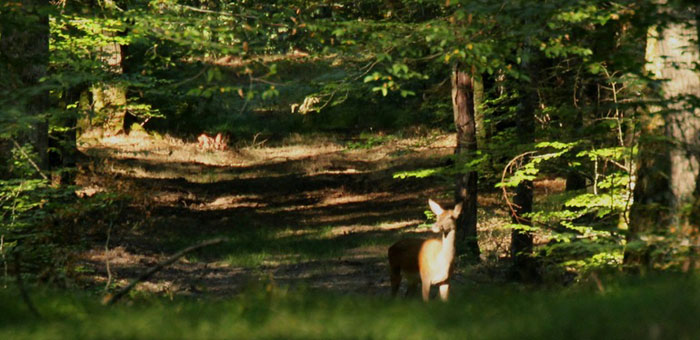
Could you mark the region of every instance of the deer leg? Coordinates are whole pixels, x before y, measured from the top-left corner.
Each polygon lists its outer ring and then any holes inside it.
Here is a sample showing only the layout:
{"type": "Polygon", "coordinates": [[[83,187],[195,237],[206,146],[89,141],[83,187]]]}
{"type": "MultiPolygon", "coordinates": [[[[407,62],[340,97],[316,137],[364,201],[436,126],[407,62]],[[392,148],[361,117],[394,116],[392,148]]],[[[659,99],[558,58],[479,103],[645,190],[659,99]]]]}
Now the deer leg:
{"type": "Polygon", "coordinates": [[[426,280],[422,280],[422,297],[425,302],[429,301],[430,289],[430,287],[431,285],[429,280],[425,279],[426,280]]]}
{"type": "Polygon", "coordinates": [[[418,285],[418,281],[414,280],[409,280],[408,282],[406,294],[406,297],[413,296],[415,296],[417,292],[418,285]]]}
{"type": "Polygon", "coordinates": [[[449,283],[444,283],[439,286],[440,297],[442,301],[446,301],[448,300],[449,290],[449,283]]]}

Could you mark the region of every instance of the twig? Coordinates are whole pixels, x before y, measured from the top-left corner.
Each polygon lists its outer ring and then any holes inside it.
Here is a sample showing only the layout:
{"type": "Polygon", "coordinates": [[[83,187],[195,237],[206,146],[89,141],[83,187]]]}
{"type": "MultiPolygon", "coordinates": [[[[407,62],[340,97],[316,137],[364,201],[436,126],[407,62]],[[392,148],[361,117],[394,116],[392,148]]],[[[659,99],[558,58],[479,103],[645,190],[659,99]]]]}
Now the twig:
{"type": "Polygon", "coordinates": [[[8,276],[8,266],[5,254],[4,247],[4,236],[6,235],[2,234],[4,235],[0,235],[0,254],[2,257],[2,259],[4,267],[4,284],[3,288],[7,288],[8,276]]]}
{"type": "MultiPolygon", "coordinates": [[[[109,259],[109,245],[111,238],[111,232],[116,218],[114,215],[110,220],[107,232],[107,238],[105,244],[105,257],[106,269],[108,277],[105,287],[105,292],[108,292],[110,286],[112,281],[113,277],[111,270],[111,267],[109,259]]],[[[116,216],[120,216],[123,210],[123,204],[120,203],[116,216]]]]}
{"type": "Polygon", "coordinates": [[[337,89],[331,93],[329,98],[324,105],[317,109],[317,112],[319,112],[329,105],[331,102],[334,96],[337,91],[337,89]]]}
{"type": "Polygon", "coordinates": [[[173,263],[181,257],[190,252],[204,247],[222,243],[228,240],[227,238],[214,238],[189,247],[182,250],[176,253],[169,258],[146,271],[136,279],[113,295],[107,297],[102,304],[108,305],[112,305],[132,289],[139,283],[149,278],[154,274],[169,265],[173,263]]]}
{"type": "MultiPolygon", "coordinates": [[[[249,101],[246,94],[246,97],[242,99],[244,99],[244,103],[239,112],[239,114],[243,114],[249,102],[249,101]]],[[[253,79],[252,75],[248,74],[249,78],[249,85],[248,92],[251,92],[253,87],[253,79]]]]}
{"type": "Polygon", "coordinates": [[[598,157],[596,156],[594,160],[594,178],[593,189],[594,195],[598,196],[597,188],[599,175],[598,168],[598,157]]]}
{"type": "Polygon", "coordinates": [[[200,71],[195,75],[191,77],[170,85],[170,87],[177,87],[186,83],[192,81],[196,79],[206,72],[209,68],[210,67],[202,67],[200,71]]]}
{"type": "Polygon", "coordinates": [[[596,285],[596,286],[600,293],[605,293],[605,289],[601,281],[598,276],[594,271],[591,275],[591,277],[594,281],[596,285]]]}
{"type": "Polygon", "coordinates": [[[141,123],[139,124],[142,128],[152,117],[149,117],[147,118],[141,123]]]}
{"type": "Polygon", "coordinates": [[[32,314],[37,318],[41,318],[41,315],[36,308],[32,302],[26,290],[21,276],[20,255],[19,251],[14,251],[15,267],[15,272],[16,280],[20,294],[25,303],[32,314]]]}
{"type": "Polygon", "coordinates": [[[510,210],[513,217],[519,222],[523,221],[527,223],[527,219],[520,217],[516,212],[515,208],[521,208],[509,200],[505,184],[505,177],[508,169],[512,167],[516,161],[526,156],[537,152],[535,151],[528,151],[517,156],[509,161],[505,167],[502,173],[501,184],[504,199],[510,210]]]}
{"type": "MultiPolygon", "coordinates": [[[[249,15],[244,15],[226,12],[213,11],[211,10],[197,8],[192,6],[184,5],[175,5],[178,7],[192,11],[201,13],[232,17],[237,17],[246,19],[250,19],[259,20],[259,18],[255,16],[249,15]]],[[[271,26],[282,26],[279,24],[268,24],[271,26]]]]}
{"type": "Polygon", "coordinates": [[[251,77],[251,81],[254,81],[270,85],[277,86],[284,86],[284,84],[267,80],[262,78],[255,77],[251,77]]]}
{"type": "Polygon", "coordinates": [[[252,148],[254,148],[263,144],[267,142],[268,140],[269,139],[264,139],[263,141],[256,143],[257,139],[261,133],[259,132],[254,135],[252,143],[250,146],[252,148]]]}
{"type": "Polygon", "coordinates": [[[107,292],[111,284],[113,278],[110,265],[109,256],[108,251],[109,253],[109,244],[111,236],[111,232],[113,224],[113,220],[111,220],[108,229],[107,234],[107,238],[105,244],[105,259],[107,275],[108,275],[107,281],[104,288],[105,292],[107,292]]]}
{"type": "Polygon", "coordinates": [[[225,12],[220,12],[204,9],[197,8],[192,6],[183,5],[179,5],[177,6],[191,11],[208,14],[212,14],[224,16],[235,16],[231,13],[225,12]]]}
{"type": "Polygon", "coordinates": [[[361,73],[352,80],[355,81],[359,79],[371,71],[378,62],[379,64],[379,60],[375,60],[374,62],[370,63],[367,67],[366,71],[365,71],[361,73]]]}
{"type": "Polygon", "coordinates": [[[48,178],[42,171],[38,165],[26,154],[17,141],[13,138],[11,138],[12,141],[15,146],[19,151],[30,163],[37,171],[41,176],[44,180],[48,180],[48,178]]]}

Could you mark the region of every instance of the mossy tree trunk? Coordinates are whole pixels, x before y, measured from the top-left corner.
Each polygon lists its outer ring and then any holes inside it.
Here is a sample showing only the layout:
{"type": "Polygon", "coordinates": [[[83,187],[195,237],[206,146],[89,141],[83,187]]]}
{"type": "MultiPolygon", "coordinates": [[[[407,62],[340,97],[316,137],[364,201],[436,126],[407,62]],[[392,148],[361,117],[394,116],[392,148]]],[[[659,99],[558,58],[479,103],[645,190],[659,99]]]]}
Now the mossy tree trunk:
{"type": "MultiPolygon", "coordinates": [[[[127,87],[122,83],[116,80],[112,80],[93,85],[91,90],[92,98],[92,109],[96,113],[95,117],[102,126],[104,136],[111,136],[120,134],[125,131],[124,122],[127,111],[127,87]]],[[[102,55],[102,59],[108,72],[112,74],[115,79],[120,75],[124,73],[124,55],[123,47],[115,41],[111,41],[100,48],[102,55]]],[[[117,32],[105,31],[104,35],[108,37],[116,37],[117,32]]],[[[94,126],[93,121],[80,123],[84,127],[90,127],[94,126]]]]}

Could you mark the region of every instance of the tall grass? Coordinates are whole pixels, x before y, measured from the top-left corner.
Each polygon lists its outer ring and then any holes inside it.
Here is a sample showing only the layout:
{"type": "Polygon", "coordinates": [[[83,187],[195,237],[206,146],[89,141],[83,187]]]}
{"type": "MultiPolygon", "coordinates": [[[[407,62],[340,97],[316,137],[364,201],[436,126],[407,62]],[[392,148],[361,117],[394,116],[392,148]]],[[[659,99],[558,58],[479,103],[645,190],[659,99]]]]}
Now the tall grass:
{"type": "Polygon", "coordinates": [[[513,286],[482,286],[460,287],[449,303],[432,302],[425,304],[417,299],[396,299],[351,295],[338,295],[306,290],[290,290],[268,285],[225,300],[178,298],[173,301],[159,298],[144,298],[112,307],[106,307],[97,303],[95,297],[83,295],[57,295],[50,292],[35,292],[34,297],[44,319],[34,319],[11,289],[0,290],[0,339],[475,339],[700,339],[700,324],[696,321],[700,306],[700,281],[690,278],[666,277],[640,281],[626,280],[606,284],[606,293],[580,288],[536,290],[513,286]]]}

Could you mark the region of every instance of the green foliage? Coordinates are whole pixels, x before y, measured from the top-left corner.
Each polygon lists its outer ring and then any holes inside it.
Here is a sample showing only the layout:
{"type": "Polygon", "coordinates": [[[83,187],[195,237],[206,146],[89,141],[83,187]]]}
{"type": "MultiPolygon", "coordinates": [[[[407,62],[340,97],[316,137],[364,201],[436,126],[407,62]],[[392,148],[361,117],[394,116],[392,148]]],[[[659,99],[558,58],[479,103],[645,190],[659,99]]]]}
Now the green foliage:
{"type": "Polygon", "coordinates": [[[398,172],[393,174],[393,178],[399,179],[403,179],[412,177],[417,178],[423,178],[432,176],[441,173],[441,169],[431,168],[429,169],[423,169],[408,171],[404,171],[398,172]]]}
{"type": "Polygon", "coordinates": [[[3,267],[9,264],[15,253],[20,253],[22,265],[32,278],[63,285],[68,282],[74,269],[72,261],[73,251],[83,246],[86,240],[102,230],[95,229],[111,222],[118,218],[119,211],[114,208],[115,202],[122,200],[115,194],[100,194],[88,199],[81,199],[75,196],[75,188],[70,186],[54,188],[44,180],[31,180],[13,179],[0,181],[0,236],[3,244],[0,263],[3,267]]]}
{"type": "Polygon", "coordinates": [[[361,134],[360,133],[359,140],[346,143],[346,148],[350,150],[363,149],[369,149],[380,145],[395,139],[395,137],[391,135],[364,134],[361,134]]]}
{"type": "Polygon", "coordinates": [[[630,162],[630,148],[616,147],[575,151],[585,145],[580,142],[567,143],[555,141],[538,143],[536,147],[541,151],[532,152],[528,161],[520,166],[514,173],[496,186],[503,187],[514,187],[523,181],[533,181],[554,163],[576,164],[580,168],[593,170],[590,190],[569,191],[540,200],[533,212],[525,215],[534,225],[514,225],[509,228],[530,232],[536,232],[550,241],[540,249],[546,261],[566,268],[584,271],[597,269],[608,266],[621,264],[624,244],[624,232],[627,228],[626,220],[631,200],[630,177],[629,172],[616,170],[601,166],[602,170],[597,166],[599,162],[609,165],[630,162]]]}

